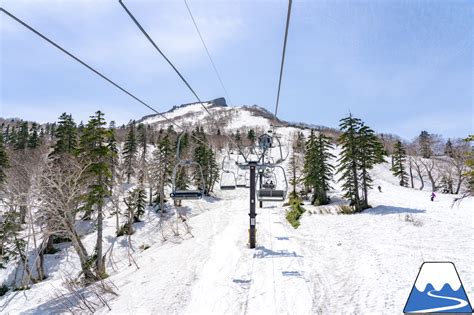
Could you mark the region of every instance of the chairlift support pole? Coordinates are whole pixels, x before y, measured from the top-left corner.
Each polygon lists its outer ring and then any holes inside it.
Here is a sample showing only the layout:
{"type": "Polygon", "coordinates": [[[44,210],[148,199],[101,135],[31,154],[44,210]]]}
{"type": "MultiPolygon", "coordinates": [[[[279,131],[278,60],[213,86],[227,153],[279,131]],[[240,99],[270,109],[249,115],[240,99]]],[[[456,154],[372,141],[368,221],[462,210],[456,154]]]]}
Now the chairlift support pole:
{"type": "Polygon", "coordinates": [[[249,162],[250,172],[250,211],[249,215],[250,219],[249,238],[249,246],[251,249],[255,248],[256,244],[256,188],[256,170],[257,162],[249,162]]]}

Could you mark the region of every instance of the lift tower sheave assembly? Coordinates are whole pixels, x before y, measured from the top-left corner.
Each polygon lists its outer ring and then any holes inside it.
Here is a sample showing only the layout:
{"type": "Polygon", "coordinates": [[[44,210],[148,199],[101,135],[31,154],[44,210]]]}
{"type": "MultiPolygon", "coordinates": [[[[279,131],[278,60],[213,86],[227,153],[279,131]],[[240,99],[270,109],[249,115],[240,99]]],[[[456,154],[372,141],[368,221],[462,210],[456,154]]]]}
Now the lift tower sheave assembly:
{"type": "Polygon", "coordinates": [[[256,179],[256,172],[257,162],[249,162],[250,174],[250,211],[249,216],[250,220],[249,237],[249,246],[252,250],[256,245],[256,179]]]}

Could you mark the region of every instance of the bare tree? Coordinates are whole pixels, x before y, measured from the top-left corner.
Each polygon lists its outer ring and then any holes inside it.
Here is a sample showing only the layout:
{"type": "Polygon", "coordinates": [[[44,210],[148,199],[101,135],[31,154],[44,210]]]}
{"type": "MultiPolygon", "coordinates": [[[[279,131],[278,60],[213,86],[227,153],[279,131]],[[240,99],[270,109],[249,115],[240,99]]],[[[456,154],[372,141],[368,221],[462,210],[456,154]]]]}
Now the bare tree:
{"type": "Polygon", "coordinates": [[[439,178],[439,174],[440,173],[436,174],[435,170],[437,166],[437,160],[433,159],[420,159],[420,161],[424,168],[431,184],[431,187],[433,192],[437,190],[437,185],[439,178]]]}
{"type": "Polygon", "coordinates": [[[36,229],[32,214],[32,210],[36,205],[36,192],[39,187],[38,180],[44,165],[47,149],[46,145],[35,149],[10,150],[8,154],[10,162],[10,167],[5,170],[6,178],[6,184],[3,188],[4,197],[2,200],[8,210],[10,223],[12,226],[13,230],[6,234],[2,240],[2,249],[8,235],[12,238],[13,250],[20,259],[21,283],[21,287],[27,288],[31,282],[36,282],[43,279],[44,275],[42,261],[37,259],[39,254],[36,229]],[[34,275],[30,265],[30,250],[33,254],[33,263],[36,267],[37,277],[34,275]]]}
{"type": "Polygon", "coordinates": [[[420,157],[414,156],[410,156],[409,158],[418,176],[420,181],[420,186],[419,190],[423,190],[424,186],[424,174],[423,169],[422,158],[420,157]]]}
{"type": "Polygon", "coordinates": [[[457,140],[453,150],[451,159],[451,163],[455,171],[456,180],[457,180],[456,184],[456,188],[454,192],[455,194],[459,194],[461,190],[463,183],[466,179],[468,177],[467,174],[468,169],[467,162],[469,158],[470,151],[470,147],[469,143],[462,140],[457,140]]]}
{"type": "Polygon", "coordinates": [[[86,250],[76,229],[76,215],[83,201],[83,196],[87,191],[88,183],[84,179],[84,172],[89,168],[90,164],[82,164],[72,157],[66,155],[56,162],[49,162],[46,166],[45,171],[41,177],[41,189],[40,193],[41,199],[40,214],[48,218],[48,224],[45,234],[54,234],[68,237],[71,241],[74,248],[80,259],[82,273],[84,276],[86,285],[98,279],[91,270],[92,263],[91,258],[86,250]]]}

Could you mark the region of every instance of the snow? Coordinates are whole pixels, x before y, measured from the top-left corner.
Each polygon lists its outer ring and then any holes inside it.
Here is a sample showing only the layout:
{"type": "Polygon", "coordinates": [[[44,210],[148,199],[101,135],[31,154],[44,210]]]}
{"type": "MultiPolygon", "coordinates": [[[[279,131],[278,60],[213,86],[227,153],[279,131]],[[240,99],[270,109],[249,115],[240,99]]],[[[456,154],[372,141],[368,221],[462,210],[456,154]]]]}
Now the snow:
{"type": "MultiPolygon", "coordinates": [[[[469,197],[458,205],[452,206],[454,195],[438,194],[434,202],[429,201],[430,193],[399,186],[385,163],[373,169],[374,187],[382,186],[381,194],[376,188],[369,191],[369,200],[373,208],[356,215],[337,215],[333,205],[324,208],[306,205],[299,229],[293,229],[284,217],[287,209],[281,202],[265,203],[263,208],[257,208],[257,249],[248,249],[249,205],[248,188],[222,191],[216,188],[215,197],[196,201],[183,201],[183,207],[178,210],[186,214],[192,235],[186,232],[184,223],[178,223],[180,236],[168,235],[164,241],[160,231],[160,217],[149,208],[143,223],[136,224],[136,233],[132,236],[133,256],[139,268],[129,263],[126,237],[115,238],[114,217],[106,217],[104,250],[113,245],[113,264],[108,264],[109,279],[116,287],[117,296],[107,296],[111,311],[106,306],[97,310],[99,314],[339,314],[401,314],[420,267],[424,261],[450,261],[455,264],[468,295],[474,299],[474,231],[473,198],[469,197]],[[144,250],[141,245],[150,246],[144,250]]],[[[72,248],[66,244],[60,253],[47,256],[48,279],[32,286],[30,290],[10,292],[0,299],[0,314],[28,314],[61,313],[61,305],[56,298],[58,292],[65,292],[62,283],[64,275],[78,273],[78,260],[72,248]]],[[[245,111],[239,111],[239,115],[228,128],[242,128],[246,126],[270,127],[269,121],[245,111]]],[[[162,224],[169,232],[177,223],[173,207],[162,224]]],[[[84,242],[91,253],[95,240],[95,232],[89,228],[84,234],[84,242]]],[[[296,128],[278,128],[285,144],[296,128]]],[[[330,195],[335,203],[340,203],[341,190],[337,183],[330,195]]],[[[186,111],[187,107],[177,110],[173,115],[186,111]]]]}

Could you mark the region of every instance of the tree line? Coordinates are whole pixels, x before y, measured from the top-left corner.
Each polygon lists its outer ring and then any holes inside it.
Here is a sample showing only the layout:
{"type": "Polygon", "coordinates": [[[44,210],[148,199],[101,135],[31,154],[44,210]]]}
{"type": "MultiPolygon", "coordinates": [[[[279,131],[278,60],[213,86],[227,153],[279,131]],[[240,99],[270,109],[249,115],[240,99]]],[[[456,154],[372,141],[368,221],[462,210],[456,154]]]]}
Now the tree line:
{"type": "MultiPolygon", "coordinates": [[[[177,140],[180,134],[171,126],[155,130],[149,126],[131,121],[125,126],[117,128],[113,121],[107,124],[104,113],[98,111],[85,123],[76,124],[71,114],[63,113],[55,124],[40,125],[24,121],[4,122],[0,131],[0,210],[0,268],[10,261],[17,260],[19,273],[17,284],[22,288],[27,288],[30,284],[43,280],[47,275],[44,269],[44,255],[56,252],[54,243],[70,241],[80,260],[82,281],[86,285],[107,277],[106,258],[107,250],[103,248],[103,230],[104,218],[111,215],[115,217],[116,231],[117,236],[134,234],[133,224],[140,221],[147,207],[164,214],[167,201],[165,191],[169,191],[172,173],[177,161],[176,152],[177,140]],[[84,245],[77,227],[80,221],[90,221],[98,235],[93,250],[84,245]]],[[[219,178],[219,169],[212,143],[218,136],[206,133],[201,126],[183,134],[180,150],[180,158],[194,160],[202,166],[204,178],[194,169],[178,169],[176,185],[180,189],[192,186],[204,190],[206,196],[210,194],[219,178]]]]}
{"type": "Polygon", "coordinates": [[[350,115],[340,120],[339,135],[330,137],[320,130],[312,130],[307,140],[302,132],[298,132],[293,139],[293,150],[289,162],[290,184],[292,189],[290,195],[294,198],[311,193],[311,204],[318,205],[324,205],[330,203],[328,192],[332,189],[331,185],[336,175],[340,175],[338,181],[342,183],[343,196],[350,204],[351,212],[359,212],[369,207],[368,192],[372,187],[373,180],[369,172],[378,164],[384,163],[388,157],[393,175],[398,179],[401,186],[415,188],[414,177],[418,177],[420,185],[418,189],[422,190],[427,180],[431,185],[431,190],[445,193],[458,194],[462,192],[463,185],[467,184],[467,193],[471,195],[474,184],[474,179],[472,171],[473,157],[470,142],[474,138],[462,139],[448,139],[444,145],[440,145],[441,137],[422,131],[416,139],[410,143],[403,142],[397,137],[391,135],[377,134],[359,118],[350,115]],[[333,153],[336,143],[340,151],[338,160],[333,153]],[[297,193],[298,184],[303,188],[297,193]]]}

